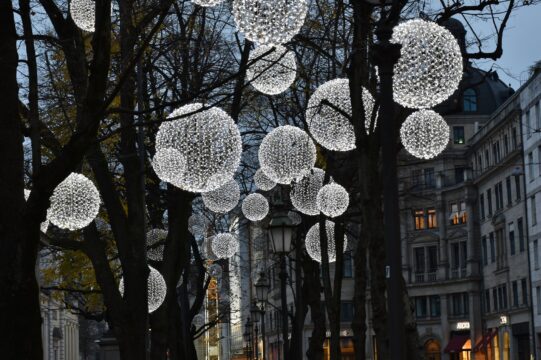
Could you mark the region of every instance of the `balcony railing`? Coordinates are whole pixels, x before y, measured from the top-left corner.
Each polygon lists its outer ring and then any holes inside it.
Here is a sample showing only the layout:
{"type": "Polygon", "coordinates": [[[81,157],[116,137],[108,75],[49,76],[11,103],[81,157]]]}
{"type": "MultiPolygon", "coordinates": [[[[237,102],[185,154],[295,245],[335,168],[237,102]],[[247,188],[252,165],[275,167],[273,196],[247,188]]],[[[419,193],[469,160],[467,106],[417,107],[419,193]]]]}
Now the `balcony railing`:
{"type": "Polygon", "coordinates": [[[437,280],[437,272],[429,272],[425,273],[415,273],[415,283],[433,282],[437,280]]]}

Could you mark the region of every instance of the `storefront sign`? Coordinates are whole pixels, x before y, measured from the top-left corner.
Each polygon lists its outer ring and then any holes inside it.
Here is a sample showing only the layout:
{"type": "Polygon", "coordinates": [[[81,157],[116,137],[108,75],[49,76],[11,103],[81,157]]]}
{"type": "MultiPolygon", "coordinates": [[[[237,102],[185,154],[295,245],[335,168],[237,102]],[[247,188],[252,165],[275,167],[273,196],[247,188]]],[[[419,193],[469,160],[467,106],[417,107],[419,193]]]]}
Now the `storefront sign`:
{"type": "Polygon", "coordinates": [[[456,329],[459,330],[469,330],[470,328],[470,322],[459,322],[457,323],[456,324],[456,329]]]}
{"type": "Polygon", "coordinates": [[[507,325],[508,323],[508,317],[505,315],[501,315],[500,318],[500,325],[507,325]]]}

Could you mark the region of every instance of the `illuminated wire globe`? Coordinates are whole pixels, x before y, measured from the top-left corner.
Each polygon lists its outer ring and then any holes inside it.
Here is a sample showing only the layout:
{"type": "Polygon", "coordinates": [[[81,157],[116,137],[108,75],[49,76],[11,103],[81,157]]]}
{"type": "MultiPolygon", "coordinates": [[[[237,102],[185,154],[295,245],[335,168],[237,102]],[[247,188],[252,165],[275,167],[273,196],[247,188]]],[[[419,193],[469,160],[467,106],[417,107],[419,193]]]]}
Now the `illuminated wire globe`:
{"type": "Polygon", "coordinates": [[[273,49],[273,45],[265,45],[257,48],[250,53],[249,62],[259,59],[249,66],[247,70],[247,79],[255,89],[262,93],[270,95],[277,95],[287,90],[295,80],[296,76],[296,61],[294,53],[281,45],[276,45],[273,49]]]}
{"type": "Polygon", "coordinates": [[[269,191],[273,189],[276,185],[276,182],[271,179],[260,169],[258,169],[255,174],[254,177],[254,181],[257,188],[264,191],[269,191]]]}
{"type": "Polygon", "coordinates": [[[329,217],[333,218],[341,215],[347,210],[349,203],[349,195],[345,188],[338,184],[337,183],[331,182],[320,189],[317,195],[317,208],[324,214],[329,217]]]}
{"type": "Polygon", "coordinates": [[[177,119],[161,123],[156,138],[156,149],[175,148],[186,160],[186,169],[173,185],[190,192],[207,192],[217,189],[231,179],[239,164],[242,148],[240,132],[232,118],[222,110],[215,107],[203,111],[203,104],[196,103],[181,107],[170,114],[168,119],[177,119]]]}
{"type": "Polygon", "coordinates": [[[186,159],[179,151],[173,148],[162,148],[157,150],[153,159],[152,160],[152,166],[156,174],[160,180],[173,184],[180,183],[183,173],[186,169],[186,159]]]}
{"type": "Polygon", "coordinates": [[[459,44],[451,32],[436,23],[419,19],[403,22],[393,29],[392,42],[402,44],[400,57],[394,68],[393,90],[395,102],[405,107],[412,108],[429,108],[441,103],[450,97],[458,87],[463,75],[463,61],[459,44]]]}
{"type": "MultiPolygon", "coordinates": [[[[40,226],[40,230],[44,233],[46,233],[48,229],[49,224],[49,220],[47,219],[41,223],[40,226]]],[[[30,190],[26,189],[24,189],[24,193],[25,201],[27,201],[30,195],[30,190]]]]}
{"type": "Polygon", "coordinates": [[[207,221],[205,217],[203,215],[199,214],[192,214],[188,219],[188,229],[191,234],[195,236],[204,235],[207,228],[207,221]]]}
{"type": "Polygon", "coordinates": [[[94,220],[98,213],[100,205],[100,199],[98,190],[88,178],[81,174],[75,173],[71,173],[67,178],[56,187],[50,199],[50,207],[48,211],[48,219],[55,225],[63,229],[76,230],[84,228],[94,220]]]}
{"type": "Polygon", "coordinates": [[[269,209],[269,205],[267,200],[262,194],[254,193],[247,196],[244,200],[242,204],[242,212],[246,218],[252,221],[259,221],[265,218],[268,213],[269,209]]]}
{"type": "Polygon", "coordinates": [[[193,317],[192,322],[192,324],[197,328],[201,328],[205,323],[205,319],[203,315],[204,314],[197,314],[193,317]]]}
{"type": "MultiPolygon", "coordinates": [[[[314,260],[318,262],[322,262],[321,253],[320,232],[319,227],[319,223],[314,224],[306,234],[305,245],[308,255],[314,260]]],[[[329,262],[336,262],[336,247],[334,230],[335,226],[334,222],[327,220],[325,223],[325,228],[328,242],[327,247],[328,252],[329,262]]],[[[347,237],[348,236],[344,235],[344,243],[343,248],[346,252],[347,244],[347,237]]]]}
{"type": "MultiPolygon", "coordinates": [[[[350,120],[352,113],[351,101],[349,83],[349,79],[333,79],[319,86],[312,95],[309,100],[306,113],[306,119],[309,131],[316,141],[325,148],[335,151],[348,151],[356,148],[354,128],[350,120]]],[[[362,97],[365,114],[365,130],[369,132],[375,102],[368,89],[362,88],[362,97]]]]}
{"type": "Polygon", "coordinates": [[[278,127],[265,136],[260,146],[258,155],[262,171],[271,179],[277,183],[284,184],[288,184],[295,180],[303,177],[310,172],[316,161],[316,147],[306,132],[294,126],[287,125],[278,127]]]}
{"type": "Polygon", "coordinates": [[[320,212],[317,206],[317,194],[323,185],[325,172],[318,168],[313,168],[310,174],[307,175],[300,180],[294,183],[291,188],[290,197],[293,206],[299,211],[304,214],[312,216],[318,215],[320,212]]]}
{"type": "Polygon", "coordinates": [[[202,198],[204,203],[207,208],[214,212],[219,213],[226,213],[233,209],[238,204],[240,197],[240,189],[238,184],[233,178],[217,189],[202,194],[202,198]]]}
{"type": "Polygon", "coordinates": [[[95,0],[71,0],[70,5],[70,14],[76,26],[85,31],[90,32],[95,32],[95,0]]]}
{"type": "Polygon", "coordinates": [[[300,214],[298,212],[294,211],[289,211],[288,214],[288,216],[294,226],[300,225],[302,222],[302,218],[300,214]]]}
{"type": "Polygon", "coordinates": [[[443,118],[437,113],[431,110],[420,110],[407,117],[400,130],[400,136],[402,144],[409,153],[415,157],[421,159],[432,159],[441,153],[446,147],[450,138],[450,128],[443,118]]]}
{"type": "MultiPolygon", "coordinates": [[[[164,301],[167,291],[167,287],[165,281],[163,277],[157,270],[150,266],[149,265],[150,272],[147,280],[148,302],[148,312],[151,313],[158,309],[164,301]]],[[[124,283],[122,277],[119,284],[119,291],[122,296],[124,296],[124,283]]]]}
{"type": "Polygon", "coordinates": [[[152,229],[147,232],[146,237],[147,252],[147,256],[150,260],[157,261],[162,261],[163,259],[164,247],[164,243],[167,237],[168,233],[166,230],[160,229],[152,229]]]}
{"type": "Polygon", "coordinates": [[[216,235],[212,238],[211,247],[212,251],[217,258],[225,259],[230,258],[239,250],[239,242],[237,238],[233,235],[229,233],[221,233],[216,235]]]}
{"type": "Polygon", "coordinates": [[[305,19],[308,8],[308,0],[234,0],[232,6],[232,10],[237,29],[244,34],[245,37],[259,45],[279,45],[287,42],[300,31],[305,19]]]}
{"type": "Polygon", "coordinates": [[[201,257],[207,260],[211,260],[214,261],[220,259],[213,253],[212,248],[212,243],[214,239],[214,235],[207,237],[206,236],[203,240],[200,246],[200,253],[201,257]]]}
{"type": "Polygon", "coordinates": [[[205,7],[212,7],[217,5],[223,2],[223,0],[192,0],[194,3],[200,6],[205,7]]]}

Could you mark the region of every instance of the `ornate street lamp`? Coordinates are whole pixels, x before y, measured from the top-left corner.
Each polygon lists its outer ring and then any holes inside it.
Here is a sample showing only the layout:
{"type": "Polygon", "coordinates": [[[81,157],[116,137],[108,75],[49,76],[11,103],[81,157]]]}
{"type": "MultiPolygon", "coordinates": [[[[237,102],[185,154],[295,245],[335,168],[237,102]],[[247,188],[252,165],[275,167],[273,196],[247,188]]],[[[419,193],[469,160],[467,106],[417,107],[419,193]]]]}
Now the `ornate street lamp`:
{"type": "Polygon", "coordinates": [[[282,321],[283,351],[283,360],[289,360],[288,351],[289,346],[288,333],[288,314],[286,292],[286,282],[287,278],[286,263],[286,255],[290,252],[293,229],[293,225],[291,219],[286,214],[279,214],[270,221],[269,226],[269,235],[273,245],[274,253],[280,256],[280,271],[281,293],[282,321]]]}
{"type": "Polygon", "coordinates": [[[268,294],[270,290],[270,285],[265,272],[261,272],[258,279],[255,284],[257,301],[259,302],[259,309],[261,317],[261,323],[262,345],[262,354],[263,360],[266,360],[266,339],[265,316],[266,305],[268,298],[268,294]]]}

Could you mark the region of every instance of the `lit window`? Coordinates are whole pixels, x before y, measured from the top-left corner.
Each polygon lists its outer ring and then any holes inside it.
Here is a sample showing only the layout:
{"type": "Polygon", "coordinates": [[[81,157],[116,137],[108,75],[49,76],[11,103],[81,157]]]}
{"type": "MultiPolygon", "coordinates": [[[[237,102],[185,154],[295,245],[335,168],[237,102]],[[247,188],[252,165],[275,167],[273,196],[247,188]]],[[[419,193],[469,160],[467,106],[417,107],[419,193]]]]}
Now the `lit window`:
{"type": "Polygon", "coordinates": [[[436,210],[434,209],[428,209],[427,213],[427,217],[428,227],[430,229],[436,228],[437,226],[437,221],[436,210]]]}
{"type": "Polygon", "coordinates": [[[477,95],[474,89],[467,89],[464,91],[463,98],[463,106],[464,112],[476,112],[477,110],[477,95]]]}
{"type": "Polygon", "coordinates": [[[414,214],[415,220],[415,229],[418,230],[425,229],[425,215],[424,210],[415,210],[415,216],[414,214]]]}
{"type": "Polygon", "coordinates": [[[464,126],[453,126],[453,136],[454,144],[465,144],[465,139],[464,126]]]}
{"type": "Polygon", "coordinates": [[[454,225],[459,224],[459,217],[458,204],[454,203],[455,204],[451,204],[451,213],[449,219],[451,225],[454,225]]]}

